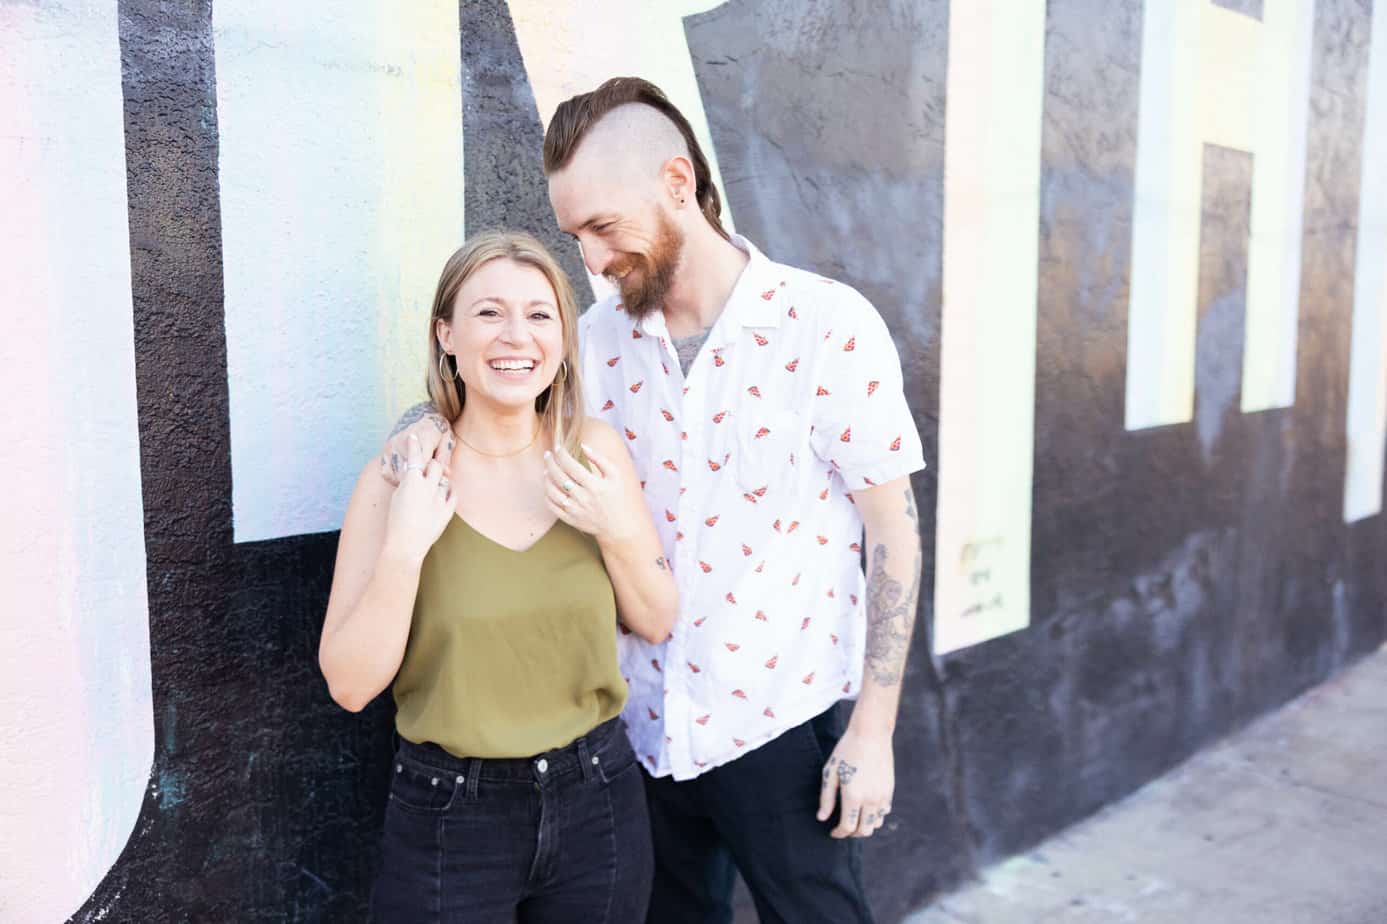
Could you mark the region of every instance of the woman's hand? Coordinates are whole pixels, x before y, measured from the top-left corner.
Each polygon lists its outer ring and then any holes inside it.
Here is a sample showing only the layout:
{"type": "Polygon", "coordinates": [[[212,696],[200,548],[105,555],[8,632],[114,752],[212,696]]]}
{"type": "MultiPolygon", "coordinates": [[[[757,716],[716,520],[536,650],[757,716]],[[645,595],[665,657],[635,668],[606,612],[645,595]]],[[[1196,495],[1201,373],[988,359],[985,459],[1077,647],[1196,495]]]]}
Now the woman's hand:
{"type": "Polygon", "coordinates": [[[422,446],[418,437],[411,433],[407,441],[407,461],[399,475],[399,485],[391,498],[383,553],[404,558],[412,562],[421,562],[448,524],[455,510],[451,488],[443,466],[436,458],[425,463],[422,446]]]}
{"type": "Polygon", "coordinates": [[[551,511],[561,520],[603,542],[620,542],[636,534],[637,517],[650,517],[645,508],[631,509],[632,490],[623,481],[619,470],[584,443],[583,452],[596,471],[589,471],[562,446],[545,453],[546,481],[546,497],[551,511]]]}

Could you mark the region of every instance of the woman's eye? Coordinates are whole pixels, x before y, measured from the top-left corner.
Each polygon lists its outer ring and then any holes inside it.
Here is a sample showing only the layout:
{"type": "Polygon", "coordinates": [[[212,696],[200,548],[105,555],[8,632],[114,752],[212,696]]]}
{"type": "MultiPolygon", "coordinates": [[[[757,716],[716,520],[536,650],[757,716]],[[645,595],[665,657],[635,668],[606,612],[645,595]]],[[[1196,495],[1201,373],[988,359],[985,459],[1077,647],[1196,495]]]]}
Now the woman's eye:
{"type": "Polygon", "coordinates": [[[496,316],[498,313],[496,309],[492,308],[483,308],[478,311],[480,316],[496,316]]]}
{"type": "Polygon", "coordinates": [[[536,312],[531,315],[531,319],[538,320],[549,320],[552,316],[546,312],[536,312]]]}

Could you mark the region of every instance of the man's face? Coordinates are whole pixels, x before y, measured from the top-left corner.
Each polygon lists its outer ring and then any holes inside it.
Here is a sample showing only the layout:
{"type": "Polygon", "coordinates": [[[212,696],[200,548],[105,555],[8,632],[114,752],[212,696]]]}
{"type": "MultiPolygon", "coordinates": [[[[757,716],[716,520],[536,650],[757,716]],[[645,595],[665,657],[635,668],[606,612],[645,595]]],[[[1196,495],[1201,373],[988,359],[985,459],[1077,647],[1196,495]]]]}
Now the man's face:
{"type": "Polygon", "coordinates": [[[678,271],[684,236],[665,209],[663,188],[655,181],[622,184],[608,165],[583,156],[582,150],[572,163],[549,177],[550,198],[560,228],[579,242],[588,272],[606,277],[619,289],[626,312],[637,318],[660,309],[678,271]]]}

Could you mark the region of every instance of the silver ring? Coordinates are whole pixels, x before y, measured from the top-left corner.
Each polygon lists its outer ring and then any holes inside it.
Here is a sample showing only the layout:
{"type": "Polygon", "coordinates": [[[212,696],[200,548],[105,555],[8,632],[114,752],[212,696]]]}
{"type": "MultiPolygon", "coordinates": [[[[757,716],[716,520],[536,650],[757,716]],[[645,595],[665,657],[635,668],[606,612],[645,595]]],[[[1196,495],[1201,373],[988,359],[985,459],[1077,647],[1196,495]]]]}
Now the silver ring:
{"type": "Polygon", "coordinates": [[[418,470],[423,471],[426,467],[425,465],[416,463],[408,463],[405,468],[405,471],[409,471],[418,470]]]}
{"type": "Polygon", "coordinates": [[[562,485],[562,489],[566,494],[571,492],[575,484],[570,480],[565,480],[562,485]]]}
{"type": "Polygon", "coordinates": [[[570,508],[572,503],[572,498],[566,496],[563,500],[562,506],[566,510],[570,508]]]}
{"type": "Polygon", "coordinates": [[[439,483],[440,487],[446,488],[450,487],[450,483],[449,479],[445,478],[440,478],[439,483]]]}

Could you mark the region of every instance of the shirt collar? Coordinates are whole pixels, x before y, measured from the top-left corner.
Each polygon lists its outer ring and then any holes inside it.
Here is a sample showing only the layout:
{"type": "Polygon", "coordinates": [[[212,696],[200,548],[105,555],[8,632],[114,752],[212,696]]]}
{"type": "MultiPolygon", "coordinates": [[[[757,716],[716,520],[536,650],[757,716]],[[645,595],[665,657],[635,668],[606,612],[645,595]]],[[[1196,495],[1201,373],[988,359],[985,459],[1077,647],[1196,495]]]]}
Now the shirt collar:
{"type": "MultiPolygon", "coordinates": [[[[733,288],[715,327],[737,324],[745,328],[778,328],[781,323],[782,310],[776,295],[782,281],[776,273],[774,264],[748,239],[738,234],[732,234],[729,241],[748,256],[748,262],[733,288]]],[[[635,325],[646,335],[661,337],[668,335],[663,312],[656,311],[649,314],[635,325]]]]}

